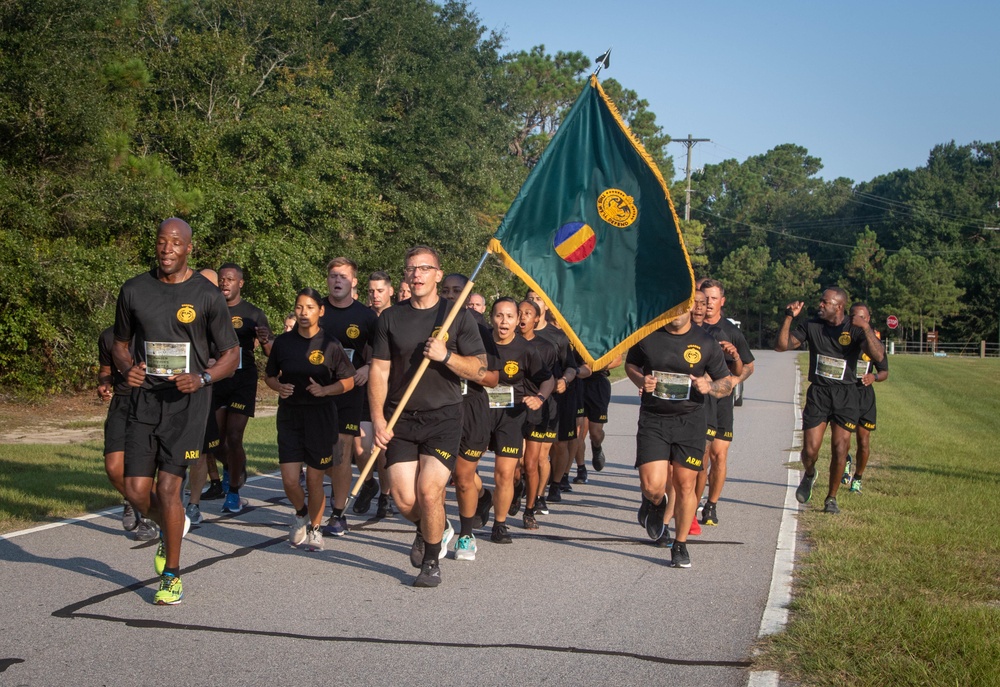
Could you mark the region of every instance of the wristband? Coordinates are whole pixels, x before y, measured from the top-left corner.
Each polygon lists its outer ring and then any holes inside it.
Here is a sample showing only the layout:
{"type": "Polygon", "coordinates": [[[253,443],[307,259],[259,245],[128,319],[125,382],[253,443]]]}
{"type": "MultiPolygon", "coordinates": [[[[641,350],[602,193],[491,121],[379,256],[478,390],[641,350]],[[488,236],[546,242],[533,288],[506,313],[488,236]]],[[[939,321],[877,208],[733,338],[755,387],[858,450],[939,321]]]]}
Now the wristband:
{"type": "Polygon", "coordinates": [[[786,317],[790,317],[794,318],[794,314],[793,309],[789,307],[785,309],[785,313],[786,317]]]}
{"type": "Polygon", "coordinates": [[[445,357],[443,358],[441,362],[446,365],[451,357],[453,353],[449,350],[448,350],[445,357]]]}
{"type": "Polygon", "coordinates": [[[540,394],[537,394],[537,398],[539,398],[543,403],[546,401],[546,397],[540,394]]]}

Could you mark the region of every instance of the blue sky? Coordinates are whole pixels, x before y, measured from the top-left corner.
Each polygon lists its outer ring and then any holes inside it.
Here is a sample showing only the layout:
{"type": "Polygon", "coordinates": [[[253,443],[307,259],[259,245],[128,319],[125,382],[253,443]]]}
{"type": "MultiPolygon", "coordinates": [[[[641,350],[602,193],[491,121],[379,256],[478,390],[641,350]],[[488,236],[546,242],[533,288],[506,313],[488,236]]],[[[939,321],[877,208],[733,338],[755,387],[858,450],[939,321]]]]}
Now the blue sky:
{"type": "MultiPolygon", "coordinates": [[[[519,52],[543,43],[548,53],[580,50],[593,57],[613,46],[611,68],[601,75],[614,78],[646,99],[665,132],[676,138],[711,138],[694,147],[693,167],[760,154],[782,143],[798,143],[823,161],[822,178],[848,177],[859,183],[898,169],[923,166],[932,147],[953,140],[960,144],[1000,140],[1000,2],[847,1],[827,2],[738,2],[734,1],[684,2],[621,0],[471,0],[469,4],[486,27],[506,33],[506,50],[519,52]]],[[[683,175],[684,146],[670,144],[678,176],[683,175]]]]}

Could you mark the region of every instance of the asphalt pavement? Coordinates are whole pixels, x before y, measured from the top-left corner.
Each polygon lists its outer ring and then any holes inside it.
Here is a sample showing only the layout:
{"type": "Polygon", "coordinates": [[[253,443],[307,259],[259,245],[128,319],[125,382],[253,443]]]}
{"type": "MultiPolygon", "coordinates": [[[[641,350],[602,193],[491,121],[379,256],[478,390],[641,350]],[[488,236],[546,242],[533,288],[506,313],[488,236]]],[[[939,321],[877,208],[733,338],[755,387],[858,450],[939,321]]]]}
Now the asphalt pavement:
{"type": "MultiPolygon", "coordinates": [[[[768,600],[782,515],[794,509],[787,504],[788,452],[793,439],[795,356],[757,351],[756,373],[746,383],[744,406],[736,409],[735,441],[729,455],[729,477],[718,510],[721,524],[689,539],[692,569],[669,568],[669,550],[655,547],[635,519],[640,496],[634,461],[638,395],[628,380],[615,383],[605,445],[608,465],[551,507],[551,515],[538,515],[540,530],[523,531],[520,516],[507,519],[515,542],[507,546],[491,544],[488,530],[478,530],[479,553],[476,561],[442,561],[443,584],[434,590],[411,587],[416,572],[407,561],[414,527],[397,516],[379,522],[349,513],[350,533],[327,541],[325,552],[310,553],[288,547],[289,508],[276,475],[257,478],[241,491],[251,506],[238,516],[220,514],[221,501],[203,502],[206,522],[192,529],[182,548],[183,603],[169,608],[152,605],[157,582],[152,565],[155,542],[135,542],[121,530],[118,511],[0,538],[0,685],[351,685],[747,685],[751,654],[768,600]]],[[[450,489],[447,512],[457,528],[457,507],[450,489]]],[[[482,474],[491,487],[493,463],[485,459],[482,474]]]]}

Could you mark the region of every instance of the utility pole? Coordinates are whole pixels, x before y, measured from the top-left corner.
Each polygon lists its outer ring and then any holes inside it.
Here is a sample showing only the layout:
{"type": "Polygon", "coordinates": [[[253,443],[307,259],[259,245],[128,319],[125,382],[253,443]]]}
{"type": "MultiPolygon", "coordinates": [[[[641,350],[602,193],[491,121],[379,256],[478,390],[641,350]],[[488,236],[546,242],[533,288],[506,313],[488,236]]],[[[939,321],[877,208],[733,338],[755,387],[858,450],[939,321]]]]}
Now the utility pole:
{"type": "Polygon", "coordinates": [[[694,138],[689,134],[686,139],[672,139],[671,142],[685,145],[687,149],[686,172],[686,183],[685,206],[684,217],[685,221],[690,220],[690,206],[691,184],[691,161],[692,149],[695,144],[701,142],[710,142],[710,139],[704,138],[694,138]]]}

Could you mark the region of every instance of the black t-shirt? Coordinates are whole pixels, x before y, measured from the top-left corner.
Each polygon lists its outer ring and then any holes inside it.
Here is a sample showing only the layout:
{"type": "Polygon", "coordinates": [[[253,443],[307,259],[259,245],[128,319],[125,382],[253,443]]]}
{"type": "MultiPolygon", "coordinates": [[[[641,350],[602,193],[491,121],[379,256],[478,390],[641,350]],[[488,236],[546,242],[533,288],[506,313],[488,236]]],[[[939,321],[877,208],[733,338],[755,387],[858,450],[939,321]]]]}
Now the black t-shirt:
{"type": "MultiPolygon", "coordinates": [[[[117,368],[114,361],[112,351],[114,340],[113,331],[114,327],[107,327],[99,336],[98,342],[99,356],[99,365],[110,367],[112,376],[113,392],[116,395],[130,395],[132,389],[127,383],[124,376],[117,368]]],[[[130,344],[129,349],[130,354],[135,358],[135,353],[134,346],[130,344]]]]}
{"type": "Polygon", "coordinates": [[[168,381],[167,376],[184,372],[201,373],[206,369],[214,350],[224,352],[239,345],[224,297],[218,288],[197,272],[183,282],[175,284],[159,281],[155,269],[131,278],[123,285],[118,297],[114,335],[115,341],[135,341],[135,363],[145,362],[147,366],[143,388],[154,389],[173,387],[175,382],[168,381]]]}
{"type": "MultiPolygon", "coordinates": [[[[486,352],[487,358],[487,371],[496,371],[500,369],[499,364],[497,347],[493,339],[492,332],[485,324],[480,324],[475,315],[480,314],[470,310],[470,313],[476,322],[480,337],[486,352]]],[[[461,379],[463,388],[468,390],[462,395],[473,394],[483,394],[487,393],[486,388],[475,382],[461,379]]]]}
{"type": "Polygon", "coordinates": [[[327,299],[324,303],[324,313],[320,318],[319,324],[327,335],[336,338],[347,352],[355,368],[363,367],[371,360],[371,345],[379,315],[355,299],[347,308],[336,307],[327,299]]]}
{"type": "Polygon", "coordinates": [[[557,379],[563,376],[566,370],[577,367],[577,358],[567,335],[559,328],[550,323],[543,329],[536,329],[534,333],[536,337],[540,337],[550,342],[556,350],[557,358],[557,365],[553,370],[553,374],[557,379]]]}
{"type": "MultiPolygon", "coordinates": [[[[717,341],[723,341],[731,343],[737,348],[740,358],[743,363],[753,363],[755,359],[746,340],[741,330],[727,318],[723,316],[718,322],[713,325],[706,323],[706,331],[710,332],[717,341]],[[707,327],[713,328],[709,331],[707,327]]],[[[724,354],[727,362],[731,362],[732,358],[728,354],[724,354]]]]}
{"type": "Polygon", "coordinates": [[[241,351],[241,358],[239,366],[234,375],[237,379],[244,376],[257,378],[257,368],[255,358],[255,348],[257,340],[256,327],[263,327],[270,328],[267,318],[264,312],[255,306],[242,299],[238,304],[228,307],[234,330],[238,338],[241,351]]]}
{"type": "Polygon", "coordinates": [[[821,386],[852,385],[857,382],[856,373],[857,361],[861,353],[865,335],[861,328],[852,326],[849,318],[845,318],[840,325],[832,325],[817,317],[813,317],[791,331],[791,336],[801,342],[809,342],[809,363],[808,380],[812,383],[821,386]]]}
{"type": "Polygon", "coordinates": [[[526,396],[535,395],[540,385],[552,377],[550,370],[544,363],[539,353],[539,348],[516,333],[511,342],[505,345],[497,343],[499,367],[499,378],[497,387],[493,391],[493,395],[498,396],[505,391],[504,387],[512,387],[513,404],[520,404],[526,396]]]}
{"type": "Polygon", "coordinates": [[[707,373],[714,381],[730,376],[722,351],[715,339],[696,325],[683,334],[673,334],[662,328],[652,333],[631,348],[626,356],[626,363],[639,367],[645,376],[652,374],[658,377],[657,390],[653,393],[642,392],[641,411],[662,415],[682,415],[702,410],[705,396],[697,391],[688,375],[701,376],[707,373]]]}
{"type": "MultiPolygon", "coordinates": [[[[441,298],[436,306],[423,310],[414,308],[408,299],[387,310],[378,318],[373,343],[373,358],[390,361],[390,368],[387,397],[384,411],[387,415],[395,409],[422,360],[425,342],[443,325],[453,301],[441,298]]],[[[408,401],[406,410],[432,410],[460,403],[462,399],[459,378],[442,363],[432,361],[408,401]]],[[[469,312],[463,307],[450,327],[446,344],[449,351],[462,356],[479,356],[486,352],[476,324],[469,312]]]]}
{"type": "Polygon", "coordinates": [[[279,336],[274,340],[266,366],[266,376],[277,377],[282,384],[293,383],[295,388],[291,397],[278,399],[281,405],[318,405],[335,402],[335,396],[321,397],[313,396],[307,389],[311,379],[323,386],[354,376],[355,371],[339,341],[326,335],[322,329],[312,338],[304,338],[296,328],[279,336]]]}
{"type": "Polygon", "coordinates": [[[879,372],[888,372],[888,356],[884,355],[882,360],[877,362],[873,361],[863,350],[856,364],[856,374],[858,386],[864,386],[861,380],[864,375],[868,373],[877,374],[879,372]]]}

